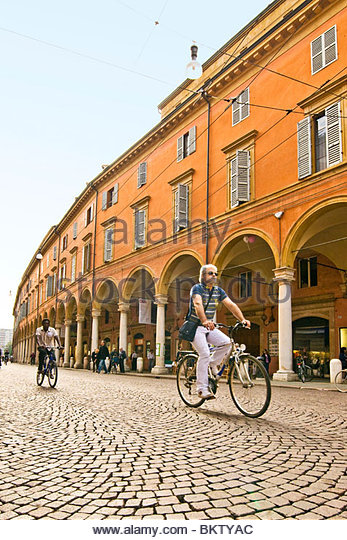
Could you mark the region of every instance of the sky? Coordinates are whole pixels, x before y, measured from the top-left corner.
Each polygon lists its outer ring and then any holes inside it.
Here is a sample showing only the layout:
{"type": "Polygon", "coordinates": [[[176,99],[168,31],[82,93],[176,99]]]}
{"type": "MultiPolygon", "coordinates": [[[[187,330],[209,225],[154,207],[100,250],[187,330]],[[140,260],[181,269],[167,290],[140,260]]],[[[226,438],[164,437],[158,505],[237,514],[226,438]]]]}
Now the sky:
{"type": "Polygon", "coordinates": [[[112,162],[161,120],[157,105],[185,80],[185,66],[190,60],[190,47],[194,40],[199,47],[198,59],[202,64],[271,2],[264,0],[247,0],[241,4],[233,0],[189,2],[185,0],[64,0],[55,3],[43,0],[0,0],[0,76],[1,86],[0,115],[1,246],[0,283],[0,328],[13,328],[12,310],[18,286],[28,264],[50,227],[58,223],[88,182],[101,172],[101,165],[112,162]]]}

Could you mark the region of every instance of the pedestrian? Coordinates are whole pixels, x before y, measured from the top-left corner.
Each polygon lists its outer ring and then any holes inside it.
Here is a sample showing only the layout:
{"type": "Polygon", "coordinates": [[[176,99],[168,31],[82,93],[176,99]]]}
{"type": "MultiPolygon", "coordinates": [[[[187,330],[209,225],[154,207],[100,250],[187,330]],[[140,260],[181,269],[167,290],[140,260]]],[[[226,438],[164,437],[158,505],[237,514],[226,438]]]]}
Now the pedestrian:
{"type": "Polygon", "coordinates": [[[117,367],[119,359],[118,356],[116,349],[113,349],[112,353],[111,351],[110,361],[109,374],[114,366],[116,373],[117,371],[117,367]]]}
{"type": "Polygon", "coordinates": [[[125,367],[124,369],[125,362],[127,358],[127,357],[126,353],[122,347],[121,347],[119,351],[119,358],[120,372],[123,373],[125,372],[125,367]]]}
{"type": "Polygon", "coordinates": [[[132,370],[135,371],[137,370],[137,360],[138,356],[136,352],[134,351],[131,356],[131,360],[132,370]]]}
{"type": "Polygon", "coordinates": [[[268,374],[269,372],[269,365],[271,361],[271,357],[267,349],[264,349],[261,357],[267,372],[268,374]]]}
{"type": "Polygon", "coordinates": [[[342,364],[342,369],[347,369],[347,360],[346,351],[346,347],[341,347],[340,350],[339,358],[342,364]]]}
{"type": "Polygon", "coordinates": [[[189,311],[187,316],[187,320],[196,325],[185,325],[189,327],[194,326],[195,335],[190,335],[192,344],[199,356],[196,373],[197,377],[196,384],[199,398],[208,399],[213,399],[215,396],[209,387],[208,376],[208,368],[210,364],[214,376],[218,374],[218,366],[221,362],[224,356],[230,350],[230,340],[225,334],[215,327],[213,320],[218,303],[222,303],[245,327],[250,328],[250,321],[245,319],[240,309],[227,295],[223,289],[216,285],[218,273],[216,266],[208,264],[201,267],[199,277],[199,283],[194,285],[190,292],[190,296],[189,311]],[[211,360],[208,342],[216,347],[211,360]]]}
{"type": "Polygon", "coordinates": [[[108,373],[106,365],[106,358],[109,358],[110,354],[104,340],[102,340],[101,343],[97,357],[99,362],[98,367],[98,374],[100,374],[101,370],[102,368],[106,374],[108,373]]]}
{"type": "Polygon", "coordinates": [[[35,352],[32,352],[30,356],[30,363],[31,365],[35,365],[35,361],[36,357],[35,352]]]}
{"type": "Polygon", "coordinates": [[[147,356],[149,363],[149,372],[151,372],[155,364],[155,359],[153,351],[153,349],[150,349],[147,355],[147,356]]]}
{"type": "Polygon", "coordinates": [[[93,372],[95,372],[97,370],[99,362],[98,361],[97,355],[98,355],[99,350],[98,348],[93,351],[91,356],[93,365],[93,372]]]}

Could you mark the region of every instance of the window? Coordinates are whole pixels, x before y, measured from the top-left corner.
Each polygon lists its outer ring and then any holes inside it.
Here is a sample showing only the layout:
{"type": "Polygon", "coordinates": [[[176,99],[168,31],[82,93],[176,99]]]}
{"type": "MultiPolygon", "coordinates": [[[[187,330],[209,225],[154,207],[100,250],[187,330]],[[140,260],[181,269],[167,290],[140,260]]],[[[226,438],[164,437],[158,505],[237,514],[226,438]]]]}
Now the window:
{"type": "Polygon", "coordinates": [[[139,189],[142,185],[146,184],[147,178],[147,163],[145,162],[141,163],[140,162],[138,169],[138,181],[137,186],[139,189]]]}
{"type": "Polygon", "coordinates": [[[119,185],[117,182],[112,188],[107,191],[103,192],[102,197],[102,210],[105,210],[118,202],[118,195],[119,185]]]}
{"type": "Polygon", "coordinates": [[[317,257],[309,257],[311,258],[303,259],[299,260],[299,288],[304,288],[317,286],[318,281],[317,278],[317,257]]]}
{"type": "Polygon", "coordinates": [[[235,157],[230,161],[230,195],[231,207],[235,207],[242,203],[250,200],[250,151],[246,150],[238,150],[235,157]]]}
{"type": "Polygon", "coordinates": [[[56,260],[57,258],[57,246],[54,246],[53,249],[53,260],[56,260]]]}
{"type": "Polygon", "coordinates": [[[53,294],[53,274],[52,276],[48,276],[46,282],[46,299],[52,296],[53,294]]]}
{"type": "Polygon", "coordinates": [[[77,257],[75,253],[72,257],[71,262],[71,283],[74,283],[76,279],[76,263],[77,257]]]}
{"type": "Polygon", "coordinates": [[[181,161],[188,156],[196,151],[196,126],[193,126],[188,132],[181,136],[177,140],[177,162],[181,161]]]}
{"type": "Polygon", "coordinates": [[[145,240],[146,218],[146,210],[136,210],[135,213],[135,249],[139,249],[145,245],[145,240]]]}
{"type": "Polygon", "coordinates": [[[342,162],[341,112],[340,104],[338,101],[312,117],[308,116],[299,122],[297,130],[298,148],[298,176],[300,180],[312,174],[314,168],[315,173],[342,162]],[[312,146],[314,149],[314,164],[312,157],[312,146]],[[312,145],[312,128],[314,140],[312,145]]]}
{"type": "Polygon", "coordinates": [[[63,264],[60,268],[59,272],[58,289],[59,290],[61,290],[65,288],[66,284],[65,285],[66,273],[66,264],[63,264]]]}
{"type": "Polygon", "coordinates": [[[337,47],[336,30],[336,26],[334,26],[328,30],[311,42],[311,58],[312,74],[316,73],[337,59],[337,47]]]}
{"type": "Polygon", "coordinates": [[[232,104],[232,124],[233,126],[237,124],[249,116],[250,112],[249,99],[249,88],[245,88],[232,104]]]}
{"type": "Polygon", "coordinates": [[[109,228],[104,231],[104,262],[107,262],[112,260],[112,256],[113,236],[113,227],[109,228]]]}
{"type": "Polygon", "coordinates": [[[178,184],[177,189],[174,193],[175,202],[174,225],[174,231],[175,233],[188,226],[189,214],[189,201],[188,197],[189,193],[189,189],[187,185],[183,184],[178,184]]]}
{"type": "Polygon", "coordinates": [[[89,243],[83,247],[82,254],[82,274],[84,274],[90,271],[91,257],[91,244],[89,243]]]}
{"type": "Polygon", "coordinates": [[[57,279],[57,275],[56,271],[53,275],[53,290],[52,294],[54,295],[56,293],[57,279]]]}
{"type": "Polygon", "coordinates": [[[94,207],[94,203],[86,210],[85,215],[85,226],[87,226],[93,221],[94,207]]]}
{"type": "Polygon", "coordinates": [[[248,298],[252,296],[252,273],[253,272],[249,271],[247,272],[243,272],[239,274],[240,298],[248,298]]]}
{"type": "Polygon", "coordinates": [[[68,235],[65,235],[62,239],[61,251],[63,252],[67,247],[68,241],[68,235]]]}
{"type": "Polygon", "coordinates": [[[50,257],[48,252],[47,257],[47,269],[49,267],[49,263],[50,257]]]}
{"type": "Polygon", "coordinates": [[[78,224],[76,221],[73,225],[73,239],[76,239],[77,238],[77,234],[78,224]]]}

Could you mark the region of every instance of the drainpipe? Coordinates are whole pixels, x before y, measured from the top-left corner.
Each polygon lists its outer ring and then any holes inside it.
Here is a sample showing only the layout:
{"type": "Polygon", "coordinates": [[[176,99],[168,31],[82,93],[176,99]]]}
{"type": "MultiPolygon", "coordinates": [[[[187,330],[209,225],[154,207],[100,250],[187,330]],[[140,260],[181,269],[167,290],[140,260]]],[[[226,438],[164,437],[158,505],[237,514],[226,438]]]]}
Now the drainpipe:
{"type": "Polygon", "coordinates": [[[54,327],[55,327],[57,320],[57,314],[58,300],[58,296],[59,290],[58,292],[59,278],[59,267],[60,261],[61,241],[61,234],[57,232],[57,226],[55,226],[54,231],[55,233],[58,237],[58,245],[57,266],[57,276],[55,286],[56,290],[55,311],[55,318],[54,327]]]}
{"type": "MultiPolygon", "coordinates": [[[[95,203],[94,226],[94,232],[93,253],[93,257],[92,280],[92,302],[93,304],[95,293],[95,267],[96,245],[96,239],[97,223],[98,201],[98,191],[93,184],[91,184],[91,188],[95,191],[95,203]]],[[[89,349],[90,353],[92,353],[91,348],[92,326],[92,304],[91,307],[90,326],[89,345],[89,349]]]]}
{"type": "Polygon", "coordinates": [[[206,91],[202,91],[202,96],[206,101],[208,106],[207,115],[207,149],[206,172],[206,213],[205,236],[205,264],[209,264],[209,183],[210,177],[209,173],[210,149],[210,120],[211,106],[209,96],[206,91]]]}

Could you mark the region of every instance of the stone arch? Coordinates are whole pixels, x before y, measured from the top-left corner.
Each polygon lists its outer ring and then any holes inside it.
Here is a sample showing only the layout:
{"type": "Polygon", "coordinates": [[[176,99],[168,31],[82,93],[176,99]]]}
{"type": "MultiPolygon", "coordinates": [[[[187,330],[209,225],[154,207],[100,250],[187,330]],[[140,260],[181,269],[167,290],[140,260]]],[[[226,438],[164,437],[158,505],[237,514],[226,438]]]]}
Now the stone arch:
{"type": "Polygon", "coordinates": [[[86,310],[91,308],[92,302],[92,296],[90,291],[89,288],[85,288],[82,292],[79,298],[78,309],[78,313],[81,314],[85,314],[86,310]]]}
{"type": "Polygon", "coordinates": [[[54,307],[51,307],[50,311],[49,312],[49,316],[50,324],[51,326],[55,326],[56,322],[56,311],[54,307]]]}
{"type": "Polygon", "coordinates": [[[65,313],[66,318],[70,320],[71,320],[76,316],[77,312],[77,302],[75,297],[73,296],[71,296],[66,306],[65,313]]]}
{"type": "Polygon", "coordinates": [[[129,302],[133,295],[136,294],[140,297],[149,298],[153,299],[156,292],[156,284],[158,280],[155,276],[151,268],[147,265],[142,265],[133,269],[130,273],[120,285],[120,297],[122,301],[129,302]]]}
{"type": "MultiPolygon", "coordinates": [[[[162,271],[158,282],[157,287],[158,294],[167,294],[171,283],[178,277],[187,270],[189,271],[189,263],[191,267],[194,260],[196,265],[200,267],[204,264],[202,258],[199,254],[192,250],[185,250],[176,254],[168,260],[164,267],[162,271]],[[182,264],[183,260],[186,263],[182,264]],[[179,266],[180,262],[181,264],[180,268],[179,266]]],[[[192,277],[196,278],[195,273],[192,277]]]]}
{"type": "Polygon", "coordinates": [[[114,306],[118,303],[119,299],[119,295],[118,288],[114,280],[110,277],[101,280],[96,290],[94,297],[91,304],[92,308],[99,309],[103,307],[107,308],[107,306],[114,306]]]}
{"type": "Polygon", "coordinates": [[[57,322],[62,325],[65,319],[65,305],[63,301],[58,301],[57,310],[57,322]]]}

